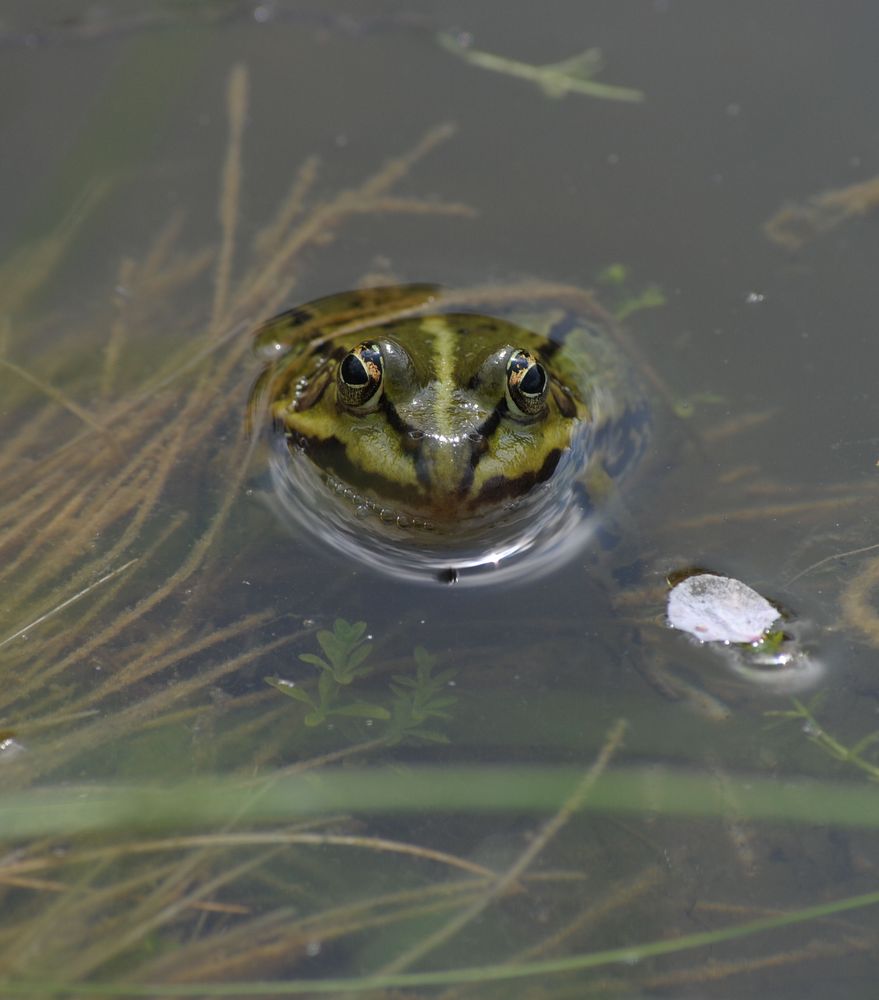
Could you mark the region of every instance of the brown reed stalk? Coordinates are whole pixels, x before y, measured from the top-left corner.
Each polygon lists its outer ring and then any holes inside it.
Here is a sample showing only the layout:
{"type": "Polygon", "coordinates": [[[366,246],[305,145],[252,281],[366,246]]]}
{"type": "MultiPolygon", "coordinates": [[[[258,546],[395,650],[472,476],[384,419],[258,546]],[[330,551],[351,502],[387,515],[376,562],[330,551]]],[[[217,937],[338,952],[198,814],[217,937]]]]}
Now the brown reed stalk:
{"type": "Polygon", "coordinates": [[[793,965],[799,966],[806,962],[839,957],[860,952],[874,952],[876,941],[847,940],[834,942],[823,939],[815,939],[802,946],[759,956],[749,956],[736,959],[722,960],[716,958],[679,970],[658,973],[644,977],[638,984],[644,989],[661,991],[694,984],[720,983],[733,977],[745,975],[752,976],[759,972],[772,969],[783,969],[793,965]]]}
{"type": "MultiPolygon", "coordinates": [[[[119,575],[109,583],[101,583],[98,595],[90,598],[87,608],[80,607],[76,616],[77,630],[85,629],[119,598],[119,593],[122,588],[129,586],[128,576],[121,576],[121,566],[112,572],[119,575]]],[[[131,568],[132,577],[140,570],[146,571],[158,550],[187,522],[188,515],[185,511],[172,515],[146,547],[140,550],[138,555],[122,565],[131,568]]],[[[32,634],[29,655],[33,658],[40,658],[45,662],[60,659],[77,641],[77,637],[65,628],[42,640],[32,634]]],[[[111,566],[117,555],[117,550],[125,548],[124,539],[120,539],[108,555],[108,562],[111,566]]]]}
{"type": "Polygon", "coordinates": [[[90,413],[73,400],[61,390],[22,367],[5,358],[0,358],[0,365],[28,383],[33,387],[95,431],[102,435],[109,435],[109,429],[94,419],[90,413]]]}
{"type": "Polygon", "coordinates": [[[317,179],[320,160],[315,156],[309,156],[301,165],[295,174],[288,193],[282,200],[275,216],[256,236],[254,244],[255,255],[259,258],[269,258],[276,253],[281,241],[297,218],[305,211],[306,200],[317,179]]]}
{"type": "MultiPolygon", "coordinates": [[[[72,494],[43,531],[35,532],[23,546],[15,557],[7,563],[5,576],[18,576],[21,568],[39,557],[39,567],[28,574],[26,583],[16,591],[14,607],[24,604],[40,591],[47,582],[57,580],[61,574],[61,569],[76,566],[90,549],[94,536],[94,521],[92,517],[96,511],[104,515],[104,505],[112,503],[112,517],[101,517],[101,533],[106,536],[115,523],[136,511],[141,499],[150,489],[152,476],[150,468],[141,468],[131,479],[127,469],[114,488],[95,496],[90,490],[72,494]]],[[[92,568],[83,566],[65,580],[65,587],[71,589],[81,586],[92,574],[92,568]]],[[[121,552],[115,550],[106,552],[105,559],[114,560],[121,552]]]]}
{"type": "Polygon", "coordinates": [[[271,846],[289,846],[342,847],[414,858],[465,872],[482,879],[496,878],[495,872],[485,866],[450,853],[406,842],[379,837],[302,831],[295,830],[226,832],[185,835],[117,843],[89,850],[74,850],[61,857],[46,856],[25,861],[10,860],[0,864],[0,876],[5,878],[74,865],[114,861],[122,858],[198,848],[222,849],[235,848],[250,848],[259,849],[271,846]]]}
{"type": "Polygon", "coordinates": [[[220,248],[216,270],[214,296],[209,326],[213,331],[223,324],[225,317],[237,228],[241,181],[243,136],[248,99],[248,74],[245,65],[239,64],[234,67],[229,76],[227,90],[227,110],[229,125],[229,136],[222,181],[219,208],[219,219],[221,231],[220,248]]]}
{"type": "MultiPolygon", "coordinates": [[[[395,195],[391,190],[423,156],[452,133],[442,126],[357,187],[309,210],[305,205],[317,182],[317,160],[305,160],[275,219],[263,229],[246,264],[236,263],[247,76],[237,69],[229,82],[230,129],[219,208],[220,246],[175,257],[183,220],[175,217],[161,230],[142,260],[120,264],[116,314],[102,343],[92,345],[96,361],[91,375],[99,402],[91,409],[56,385],[54,376],[37,376],[16,361],[11,363],[33,395],[21,397],[35,412],[0,458],[0,469],[16,471],[16,483],[0,475],[0,510],[5,580],[13,582],[16,622],[26,622],[53,608],[128,557],[139,558],[133,575],[117,578],[80,613],[57,615],[28,641],[3,651],[19,682],[2,696],[14,695],[24,729],[43,727],[38,750],[4,764],[4,783],[29,782],[95,748],[196,713],[227,711],[227,706],[192,704],[223,679],[270,657],[305,633],[302,629],[269,640],[257,635],[249,649],[210,659],[222,646],[265,631],[272,612],[257,612],[212,630],[210,597],[193,598],[192,606],[168,610],[190,580],[216,567],[217,542],[240,495],[252,447],[240,431],[219,444],[218,425],[227,434],[252,376],[243,366],[249,347],[241,322],[254,324],[279,306],[295,282],[302,249],[324,243],[350,218],[368,212],[468,214],[467,206],[395,195]],[[126,389],[125,352],[154,333],[165,295],[198,277],[215,261],[213,301],[199,336],[174,348],[138,385],[126,389]],[[197,525],[190,549],[169,556],[165,545],[187,515],[176,493],[191,469],[206,470],[221,488],[197,525]],[[137,691],[137,699],[104,716],[84,716],[81,711],[137,691]],[[88,661],[97,653],[116,669],[95,685],[88,661]],[[172,684],[158,683],[169,671],[194,661],[197,669],[172,684]],[[169,565],[158,586],[146,583],[157,575],[159,548],[169,565]],[[140,599],[131,604],[132,588],[140,587],[140,599]]],[[[5,957],[34,945],[64,961],[64,974],[80,979],[133,949],[152,931],[194,918],[192,907],[214,906],[213,893],[262,868],[271,873],[268,855],[230,866],[231,843],[178,845],[186,856],[167,866],[150,862],[132,876],[120,878],[107,854],[69,861],[81,877],[62,892],[59,883],[31,878],[29,891],[58,894],[58,900],[2,937],[5,957]],[[123,905],[129,910],[122,931],[91,942],[87,935],[123,905]]],[[[291,931],[292,914],[281,913],[274,947],[280,950],[321,926],[332,937],[474,902],[485,890],[484,869],[458,858],[454,863],[474,876],[454,886],[433,886],[396,902],[367,900],[362,911],[311,914],[311,924],[291,931]]],[[[38,265],[4,289],[4,304],[19,308],[58,262],[75,226],[37,250],[38,265]]],[[[299,840],[299,847],[379,850],[380,838],[335,833],[299,840]]],[[[316,768],[384,745],[378,739],[301,762],[286,771],[316,768]]],[[[396,852],[418,863],[447,863],[442,853],[410,844],[396,852]]],[[[252,968],[255,921],[249,920],[237,961],[252,968]]],[[[229,709],[244,710],[271,700],[269,692],[235,699],[229,709]]],[[[31,860],[60,859],[51,843],[33,845],[31,860]]],[[[227,729],[223,739],[239,738],[255,724],[247,717],[227,729]]],[[[192,944],[178,954],[192,956],[192,944]]]]}
{"type": "Polygon", "coordinates": [[[651,865],[639,872],[632,878],[628,878],[613,887],[599,899],[589,901],[575,918],[545,938],[511,958],[511,962],[528,961],[553,953],[570,940],[597,926],[612,914],[630,906],[656,887],[662,879],[663,872],[655,865],[651,865]]]}
{"type": "Polygon", "coordinates": [[[276,614],[270,609],[248,615],[223,628],[215,630],[194,639],[187,645],[182,646],[175,642],[173,650],[163,656],[156,656],[152,645],[137,657],[131,660],[95,688],[87,692],[80,701],[71,706],[74,710],[95,705],[132,684],[139,683],[177,664],[231,640],[254,632],[276,614]]]}
{"type": "Polygon", "coordinates": [[[54,231],[41,239],[25,247],[0,267],[0,314],[13,315],[21,311],[26,304],[45,283],[67,253],[79,228],[109,192],[109,184],[105,181],[95,181],[86,188],[54,231]]]}
{"type": "Polygon", "coordinates": [[[218,681],[301,637],[297,634],[279,637],[263,643],[230,658],[201,668],[196,675],[159,689],[135,703],[45,744],[37,755],[10,762],[6,772],[12,781],[18,776],[32,778],[49,772],[69,760],[71,756],[88,749],[137,732],[144,723],[155,719],[164,712],[197,693],[210,688],[218,681]]]}
{"type": "Polygon", "coordinates": [[[129,299],[135,284],[137,272],[136,261],[125,257],[120,263],[117,273],[117,284],[114,299],[116,307],[116,317],[112,323],[104,352],[99,391],[104,400],[109,396],[113,388],[124,346],[128,333],[128,315],[129,299]]]}
{"type": "Polygon", "coordinates": [[[30,415],[15,435],[5,439],[0,455],[0,482],[9,483],[13,476],[18,476],[22,466],[27,464],[27,456],[37,450],[51,434],[59,418],[59,407],[53,404],[42,406],[35,414],[30,415]]]}
{"type": "Polygon", "coordinates": [[[583,804],[595,783],[604,771],[621,744],[626,728],[625,720],[618,720],[608,733],[596,759],[570,795],[551,819],[546,823],[516,860],[478,900],[446,924],[430,934],[383,967],[377,975],[393,974],[409,967],[459,933],[482,913],[489,906],[511,890],[537,857],[583,804]]]}
{"type": "Polygon", "coordinates": [[[279,705],[277,715],[267,707],[267,703],[277,701],[276,693],[269,687],[265,690],[259,690],[235,697],[224,696],[207,704],[198,704],[170,711],[155,719],[141,723],[140,732],[147,732],[157,728],[195,722],[201,718],[207,718],[212,721],[234,713],[240,715],[254,708],[260,708],[259,713],[229,726],[216,734],[212,739],[212,743],[221,753],[226,743],[234,747],[239,747],[246,737],[272,727],[288,709],[279,705]]]}
{"type": "Polygon", "coordinates": [[[269,851],[267,856],[252,858],[233,866],[220,866],[220,871],[211,877],[193,877],[195,864],[201,865],[206,859],[200,857],[188,863],[185,877],[180,871],[173,872],[166,883],[117,923],[113,934],[95,938],[93,943],[70,962],[66,971],[69,980],[74,982],[85,977],[145,938],[150,933],[174,921],[194,904],[208,898],[218,890],[235,882],[271,858],[274,852],[269,851]]]}
{"type": "MultiPolygon", "coordinates": [[[[198,568],[236,497],[236,489],[243,477],[246,463],[242,462],[236,466],[238,471],[218,510],[214,515],[201,537],[197,540],[183,564],[155,590],[130,609],[119,615],[100,632],[79,646],[60,662],[53,665],[50,674],[56,675],[94,652],[114,639],[127,627],[163,601],[198,568]]],[[[173,463],[182,446],[181,436],[180,432],[170,440],[165,459],[166,467],[173,463]]],[[[141,515],[146,516],[150,511],[144,508],[141,515]]],[[[239,450],[246,451],[246,444],[239,450]]]]}

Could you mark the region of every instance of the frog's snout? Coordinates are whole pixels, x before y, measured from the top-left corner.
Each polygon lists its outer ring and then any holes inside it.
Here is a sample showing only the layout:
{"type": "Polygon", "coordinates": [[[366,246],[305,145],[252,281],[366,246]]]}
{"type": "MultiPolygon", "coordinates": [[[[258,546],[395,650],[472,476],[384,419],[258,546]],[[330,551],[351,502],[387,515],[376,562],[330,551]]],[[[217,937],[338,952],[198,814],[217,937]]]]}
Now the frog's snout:
{"type": "Polygon", "coordinates": [[[438,512],[451,516],[465,507],[473,479],[475,469],[486,446],[484,436],[475,431],[451,437],[437,434],[424,436],[421,441],[417,461],[418,474],[423,488],[438,512]]]}

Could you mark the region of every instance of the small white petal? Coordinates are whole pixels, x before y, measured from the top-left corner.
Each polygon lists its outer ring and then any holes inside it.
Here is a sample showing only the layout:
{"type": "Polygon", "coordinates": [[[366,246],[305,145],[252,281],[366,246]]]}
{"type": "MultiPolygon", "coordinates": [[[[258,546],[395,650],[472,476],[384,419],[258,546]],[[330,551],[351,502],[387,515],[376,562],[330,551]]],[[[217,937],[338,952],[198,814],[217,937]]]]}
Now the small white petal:
{"type": "Polygon", "coordinates": [[[751,588],[736,579],[710,574],[699,574],[687,578],[673,588],[669,595],[667,613],[670,626],[687,632],[701,641],[717,641],[733,643],[751,643],[759,641],[764,633],[779,617],[778,610],[751,588]]]}

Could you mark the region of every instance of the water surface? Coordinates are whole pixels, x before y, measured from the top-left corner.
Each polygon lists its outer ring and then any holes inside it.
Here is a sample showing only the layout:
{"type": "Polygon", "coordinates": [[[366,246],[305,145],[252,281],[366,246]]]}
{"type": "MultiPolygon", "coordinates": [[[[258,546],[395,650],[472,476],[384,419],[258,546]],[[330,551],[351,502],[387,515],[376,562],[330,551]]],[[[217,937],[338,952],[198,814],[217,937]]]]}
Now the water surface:
{"type": "Polygon", "coordinates": [[[481,982],[453,985],[442,996],[548,996],[801,997],[874,995],[876,912],[870,907],[721,941],[728,928],[872,892],[876,870],[873,745],[838,760],[875,729],[876,558],[872,287],[877,237],[868,199],[819,232],[809,200],[879,175],[872,97],[878,13],[869,5],[555,2],[550,17],[519,4],[280,3],[8,4],[0,26],[0,106],[6,155],[0,159],[0,506],[1,822],[11,830],[0,869],[0,970],[11,981],[52,996],[49,980],[120,995],[134,983],[173,997],[176,984],[297,982],[387,974],[482,968],[481,982]],[[455,287],[540,281],[594,289],[610,309],[655,283],[667,304],[630,314],[624,328],[655,416],[651,450],[625,491],[613,548],[593,548],[539,581],[477,589],[416,585],[375,574],[288,531],[271,512],[266,445],[243,431],[247,394],[260,365],[249,353],[248,331],[281,308],[367,283],[426,280],[455,287]],[[786,721],[766,712],[796,711],[790,691],[750,681],[664,625],[665,573],[692,565],[736,576],[789,610],[824,674],[798,695],[813,714],[786,721]],[[605,55],[600,80],[643,90],[643,103],[547,96],[535,83],[458,59],[436,42],[446,28],[471,34],[473,47],[539,66],[597,46],[605,55]],[[365,623],[374,649],[335,703],[383,710],[305,720],[312,709],[264,680],[288,680],[318,699],[317,633],[338,619],[365,623]],[[524,976],[530,963],[623,948],[629,957],[577,971],[524,976]],[[800,247],[780,246],[764,227],[785,203],[795,203],[800,247]],[[432,716],[403,725],[404,699],[436,677],[432,716]],[[819,781],[796,817],[782,795],[819,781]],[[610,264],[626,265],[625,289],[599,280],[610,264]],[[674,942],[711,930],[720,938],[671,953],[674,942]],[[523,975],[502,982],[485,966],[511,966],[523,975]],[[651,957],[637,948],[660,939],[670,954],[651,957]],[[137,796],[160,786],[172,805],[137,796]],[[823,805],[841,788],[852,808],[823,805]]]}

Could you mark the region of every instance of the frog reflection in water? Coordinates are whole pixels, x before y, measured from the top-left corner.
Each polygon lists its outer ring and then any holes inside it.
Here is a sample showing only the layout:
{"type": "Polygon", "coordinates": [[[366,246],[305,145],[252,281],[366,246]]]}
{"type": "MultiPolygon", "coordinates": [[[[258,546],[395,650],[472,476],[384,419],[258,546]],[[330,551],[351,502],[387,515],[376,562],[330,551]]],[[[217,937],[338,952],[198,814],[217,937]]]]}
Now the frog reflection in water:
{"type": "Polygon", "coordinates": [[[479,311],[469,311],[466,297],[429,284],[367,289],[326,298],[275,317],[256,332],[256,349],[268,362],[251,395],[251,410],[266,407],[282,444],[272,459],[272,474],[284,511],[302,527],[377,568],[402,576],[469,581],[535,576],[576,553],[594,530],[596,501],[608,497],[609,487],[643,452],[649,415],[608,332],[609,318],[595,306],[586,316],[562,305],[478,301],[479,311]]]}

